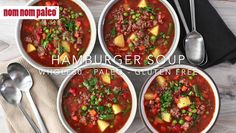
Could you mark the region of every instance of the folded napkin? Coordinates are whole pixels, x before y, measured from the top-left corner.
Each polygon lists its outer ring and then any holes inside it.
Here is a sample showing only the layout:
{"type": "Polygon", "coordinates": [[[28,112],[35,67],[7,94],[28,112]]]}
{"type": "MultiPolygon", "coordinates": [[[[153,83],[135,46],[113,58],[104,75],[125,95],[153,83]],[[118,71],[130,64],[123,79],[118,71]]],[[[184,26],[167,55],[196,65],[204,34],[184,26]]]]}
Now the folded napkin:
{"type": "MultiPolygon", "coordinates": [[[[66,133],[65,129],[64,129],[59,120],[56,109],[56,104],[57,88],[49,77],[45,75],[40,75],[38,70],[37,70],[32,67],[21,58],[17,59],[16,59],[9,62],[0,62],[0,73],[6,73],[7,71],[6,69],[8,64],[12,63],[13,62],[17,62],[21,64],[27,68],[31,73],[33,78],[34,84],[31,91],[32,96],[39,111],[44,121],[49,132],[50,133],[66,133]]],[[[24,116],[20,111],[18,108],[13,105],[9,104],[4,100],[2,96],[0,96],[0,104],[2,107],[4,111],[6,118],[7,124],[9,128],[10,133],[32,133],[34,132],[30,125],[24,116]]],[[[37,124],[37,122],[32,112],[28,101],[26,97],[27,96],[23,96],[22,102],[25,109],[28,113],[33,119],[36,124],[37,124]]]]}
{"type": "MultiPolygon", "coordinates": [[[[212,5],[210,4],[208,0],[195,0],[196,12],[196,19],[197,31],[202,34],[204,38],[206,49],[209,59],[208,63],[204,66],[203,67],[205,68],[221,63],[225,61],[230,61],[231,63],[235,63],[236,61],[236,38],[235,36],[226,25],[222,19],[212,5]]],[[[191,22],[190,7],[189,0],[179,0],[182,9],[187,22],[189,27],[190,30],[191,28],[191,22]]],[[[184,39],[186,35],[185,31],[182,25],[181,26],[181,37],[179,46],[180,48],[183,52],[184,54],[183,43],[184,39]]],[[[176,10],[177,14],[178,14],[177,10],[173,1],[174,0],[168,0],[176,10]]]]}

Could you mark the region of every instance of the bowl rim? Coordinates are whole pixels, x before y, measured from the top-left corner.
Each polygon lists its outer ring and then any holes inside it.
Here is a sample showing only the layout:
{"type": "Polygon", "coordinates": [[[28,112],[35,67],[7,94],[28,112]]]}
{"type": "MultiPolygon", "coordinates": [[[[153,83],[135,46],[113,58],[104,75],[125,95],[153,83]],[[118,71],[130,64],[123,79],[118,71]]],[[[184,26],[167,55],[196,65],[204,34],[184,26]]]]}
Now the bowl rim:
{"type": "MultiPolygon", "coordinates": [[[[17,46],[20,53],[23,57],[30,65],[39,70],[44,72],[57,74],[71,71],[77,67],[82,65],[91,54],[95,46],[97,35],[97,30],[95,20],[93,14],[83,1],[79,0],[72,0],[72,2],[73,2],[79,6],[85,13],[88,19],[90,24],[91,33],[90,37],[91,35],[90,41],[86,50],[82,57],[76,63],[66,67],[46,67],[38,63],[29,56],[25,50],[22,43],[21,39],[21,35],[22,19],[18,19],[16,25],[15,33],[16,41],[17,46]]],[[[26,5],[26,6],[30,6],[36,3],[41,0],[30,0],[26,5]]]]}
{"type": "Polygon", "coordinates": [[[172,17],[174,23],[175,29],[175,34],[174,39],[170,48],[164,59],[163,59],[158,63],[156,63],[152,65],[144,67],[140,67],[128,66],[118,62],[110,52],[107,48],[107,46],[104,40],[103,29],[105,22],[106,16],[107,14],[113,6],[115,4],[120,0],[111,0],[105,7],[102,12],[99,19],[98,26],[98,35],[99,41],[104,53],[108,56],[110,60],[118,66],[123,69],[135,72],[135,71],[140,72],[148,71],[159,67],[163,65],[164,65],[165,61],[166,63],[174,53],[177,48],[179,42],[180,36],[180,26],[179,19],[174,9],[167,0],[160,0],[163,4],[168,10],[172,17]]]}
{"type": "Polygon", "coordinates": [[[103,63],[91,63],[93,64],[89,64],[83,65],[76,69],[67,76],[63,81],[59,89],[57,96],[57,111],[59,118],[61,122],[68,132],[73,133],[74,131],[70,126],[65,119],[64,115],[63,115],[61,103],[62,103],[62,96],[65,88],[71,79],[78,70],[82,70],[90,68],[104,68],[112,70],[121,76],[127,84],[128,84],[132,99],[132,107],[129,118],[128,119],[124,126],[117,132],[120,133],[125,133],[131,125],[133,122],[133,121],[135,118],[137,110],[137,97],[135,89],[132,83],[128,77],[127,77],[125,73],[121,72],[123,71],[111,65],[103,63]]]}
{"type": "Polygon", "coordinates": [[[210,75],[202,69],[191,65],[181,64],[177,64],[179,65],[170,65],[164,68],[164,70],[165,71],[161,71],[162,69],[158,71],[147,79],[143,85],[139,95],[138,103],[139,107],[138,106],[139,114],[143,122],[150,132],[158,133],[158,131],[154,128],[153,127],[148,120],[145,112],[143,102],[145,93],[152,82],[156,77],[167,70],[182,68],[183,68],[194,71],[201,75],[209,84],[214,94],[215,100],[215,108],[212,119],[211,119],[210,123],[206,126],[204,130],[201,131],[201,133],[205,133],[211,130],[215,124],[219,116],[221,105],[220,97],[219,94],[220,94],[218,88],[216,84],[210,75]]]}

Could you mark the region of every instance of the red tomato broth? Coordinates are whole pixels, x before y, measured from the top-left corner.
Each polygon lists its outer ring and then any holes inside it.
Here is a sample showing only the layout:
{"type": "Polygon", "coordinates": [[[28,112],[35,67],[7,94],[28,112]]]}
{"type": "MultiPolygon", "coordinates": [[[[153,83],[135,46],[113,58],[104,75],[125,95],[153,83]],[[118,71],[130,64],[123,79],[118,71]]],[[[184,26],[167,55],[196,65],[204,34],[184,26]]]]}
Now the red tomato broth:
{"type": "Polygon", "coordinates": [[[34,6],[60,6],[60,20],[23,20],[22,24],[21,33],[21,38],[22,44],[27,54],[35,61],[41,65],[47,67],[63,67],[71,65],[77,62],[73,62],[73,55],[77,61],[80,56],[84,54],[89,44],[91,36],[90,29],[90,24],[88,19],[85,13],[79,5],[70,0],[65,1],[55,0],[42,0],[34,4],[34,6]],[[70,63],[54,61],[52,64],[52,59],[61,57],[66,52],[70,63]],[[47,35],[54,35],[56,36],[48,38],[52,39],[47,43],[45,48],[43,42],[47,40],[47,35]],[[35,51],[28,52],[28,44],[32,44],[35,48],[35,51]],[[71,22],[73,29],[69,30],[65,26],[67,22],[71,22]],[[68,51],[65,50],[64,46],[62,46],[62,41],[66,42],[70,50],[68,51]],[[74,13],[69,14],[69,10],[74,13]],[[80,27],[76,25],[80,23],[80,27]],[[48,30],[48,34],[44,28],[48,30]],[[41,24],[46,22],[46,25],[41,24]],[[73,14],[75,18],[72,19],[73,14]],[[62,21],[63,18],[66,21],[62,21]],[[60,33],[56,33],[57,30],[60,33]],[[79,35],[76,38],[75,35],[79,35]],[[75,39],[75,41],[69,39],[75,39]],[[54,33],[53,29],[55,31],[55,35],[54,33]],[[67,39],[62,39],[65,37],[67,39]],[[64,32],[66,35],[64,36],[64,32]]]}
{"type": "Polygon", "coordinates": [[[158,49],[160,55],[164,55],[165,56],[170,49],[174,40],[175,30],[173,18],[167,8],[158,0],[146,0],[148,7],[153,10],[154,14],[147,12],[148,9],[140,8],[138,6],[141,0],[119,0],[110,10],[107,14],[105,21],[104,28],[104,34],[105,42],[110,52],[113,56],[121,55],[121,59],[125,60],[125,55],[131,55],[132,63],[131,61],[132,66],[143,66],[150,65],[148,61],[148,56],[155,62],[157,57],[160,61],[162,58],[155,54],[154,57],[152,57],[155,49],[158,49]],[[119,47],[114,44],[114,38],[119,35],[124,35],[125,44],[124,47],[119,47]],[[159,27],[158,35],[153,35],[148,30],[158,25],[159,27]],[[136,12],[140,16],[138,21],[132,21],[132,12],[136,12]],[[134,33],[138,39],[136,43],[128,38],[134,33]],[[134,62],[134,56],[137,55],[141,57],[140,62],[134,62]],[[127,4],[130,9],[126,10],[123,7],[127,4]],[[112,36],[114,28],[116,32],[116,36],[112,36]],[[151,40],[152,37],[155,38],[153,42],[151,40]],[[168,35],[169,26],[170,28],[170,32],[168,35]],[[150,20],[153,15],[153,20],[150,20]],[[125,22],[131,24],[124,24],[125,22]],[[140,23],[140,27],[137,23],[140,23]],[[130,45],[130,44],[132,44],[132,49],[130,45]],[[143,28],[138,28],[143,26],[143,28]]]}
{"type": "MultiPolygon", "coordinates": [[[[181,75],[176,74],[176,69],[171,69],[171,74],[167,73],[162,73],[161,75],[166,81],[164,87],[161,87],[158,82],[157,78],[154,79],[145,94],[155,94],[155,97],[151,100],[144,98],[144,106],[146,115],[148,120],[151,124],[158,132],[163,133],[170,133],[168,132],[179,133],[186,132],[190,133],[194,133],[203,131],[208,125],[212,119],[215,109],[215,97],[212,89],[207,80],[200,75],[195,73],[197,75],[179,74],[181,75]],[[164,96],[170,89],[172,91],[168,98],[172,97],[172,102],[171,100],[170,106],[163,110],[163,105],[162,100],[164,96]],[[178,103],[180,102],[180,98],[185,98],[189,97],[191,104],[183,108],[179,108],[178,103]],[[170,122],[165,121],[162,113],[164,112],[170,114],[171,118],[170,122]],[[171,83],[177,83],[181,82],[177,88],[177,90],[173,90],[170,86],[171,83]],[[197,86],[199,93],[196,97],[196,91],[192,88],[195,84],[197,86]],[[202,101],[199,95],[203,98],[202,101]]],[[[186,70],[188,69],[183,69],[186,70]]]]}
{"type": "Polygon", "coordinates": [[[128,87],[127,83],[117,74],[105,68],[101,69],[95,69],[99,71],[94,75],[94,69],[86,69],[82,71],[82,74],[78,74],[73,77],[70,81],[63,93],[62,106],[64,115],[68,123],[76,132],[80,132],[82,133],[86,132],[97,133],[101,132],[101,131],[97,123],[98,120],[101,120],[101,115],[113,114],[115,118],[107,120],[103,120],[111,124],[105,129],[104,133],[113,133],[118,131],[124,126],[128,119],[130,115],[132,105],[132,101],[131,94],[128,87]],[[90,92],[90,90],[85,86],[86,82],[95,78],[97,78],[95,88],[96,91],[90,92]],[[113,108],[109,106],[114,104],[118,104],[121,109],[120,113],[114,115],[114,109],[112,113],[113,108]],[[107,73],[111,75],[111,82],[108,84],[103,81],[102,75],[107,73]],[[94,96],[99,99],[102,98],[98,104],[91,103],[94,96]],[[85,115],[83,116],[84,111],[80,111],[83,106],[87,107],[85,115]],[[105,113],[96,109],[99,105],[100,108],[105,108],[105,113]],[[96,113],[93,117],[90,113],[91,110],[95,110],[96,113]],[[106,112],[109,108],[110,112],[106,112]],[[119,92],[117,95],[117,91],[119,92]],[[95,96],[93,93],[95,92],[95,96]]]}

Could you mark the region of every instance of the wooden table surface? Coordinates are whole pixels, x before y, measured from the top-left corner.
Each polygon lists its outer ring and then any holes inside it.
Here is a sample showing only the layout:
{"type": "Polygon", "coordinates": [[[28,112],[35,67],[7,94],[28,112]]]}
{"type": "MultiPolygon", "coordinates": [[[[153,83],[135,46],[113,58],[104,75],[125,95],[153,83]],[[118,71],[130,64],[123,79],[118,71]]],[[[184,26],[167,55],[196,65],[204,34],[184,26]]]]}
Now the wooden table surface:
{"type": "MultiPolygon", "coordinates": [[[[219,89],[221,97],[221,106],[220,115],[215,125],[211,131],[213,133],[236,133],[236,73],[236,64],[233,65],[228,63],[222,63],[222,64],[212,67],[206,70],[212,77],[216,83],[219,89]]],[[[20,56],[15,43],[15,30],[16,20],[0,20],[0,39],[10,44],[9,50],[0,51],[0,60],[9,60],[20,56]]],[[[233,32],[236,36],[236,0],[209,0],[215,8],[222,17],[225,22],[233,32]]],[[[98,22],[99,17],[102,10],[106,4],[110,0],[83,0],[88,5],[92,12],[95,17],[96,22],[98,22]]],[[[147,132],[138,115],[130,128],[127,132],[132,133],[136,132],[143,133],[147,132]]],[[[9,5],[24,5],[27,0],[0,0],[0,6],[9,5]]],[[[0,110],[0,133],[8,133],[7,129],[4,123],[4,113],[0,110]]],[[[138,92],[140,87],[145,79],[145,76],[139,79],[138,80],[142,82],[137,83],[137,80],[132,79],[133,75],[132,73],[127,72],[135,86],[138,92]]],[[[98,41],[92,54],[93,55],[102,55],[103,53],[100,47],[98,41]]],[[[64,78],[64,76],[57,76],[50,76],[54,79],[55,83],[59,86],[61,82],[64,78]]],[[[179,53],[177,49],[177,53],[179,53]]]]}

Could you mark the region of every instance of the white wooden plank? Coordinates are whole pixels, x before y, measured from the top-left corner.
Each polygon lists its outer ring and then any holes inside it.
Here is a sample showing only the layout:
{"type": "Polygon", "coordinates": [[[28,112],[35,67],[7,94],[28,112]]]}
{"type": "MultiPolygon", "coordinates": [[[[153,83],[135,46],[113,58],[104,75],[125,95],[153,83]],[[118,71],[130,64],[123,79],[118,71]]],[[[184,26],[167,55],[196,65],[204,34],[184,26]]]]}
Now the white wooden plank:
{"type": "Polygon", "coordinates": [[[225,22],[235,35],[236,35],[236,25],[235,27],[236,23],[236,0],[224,1],[226,0],[210,0],[211,3],[216,9],[225,22]]]}

